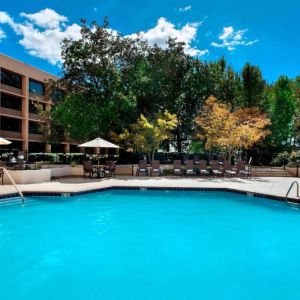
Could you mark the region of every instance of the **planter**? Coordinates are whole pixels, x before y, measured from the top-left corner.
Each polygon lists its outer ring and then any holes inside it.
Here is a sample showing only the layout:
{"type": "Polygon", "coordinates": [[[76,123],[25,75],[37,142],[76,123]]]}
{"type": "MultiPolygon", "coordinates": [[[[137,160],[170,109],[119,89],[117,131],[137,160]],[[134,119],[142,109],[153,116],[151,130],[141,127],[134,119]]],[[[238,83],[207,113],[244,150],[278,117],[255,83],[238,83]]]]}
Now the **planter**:
{"type": "Polygon", "coordinates": [[[294,177],[300,177],[300,167],[298,171],[298,176],[297,175],[297,168],[295,168],[287,167],[286,165],[286,169],[290,175],[294,176],[294,177]]]}

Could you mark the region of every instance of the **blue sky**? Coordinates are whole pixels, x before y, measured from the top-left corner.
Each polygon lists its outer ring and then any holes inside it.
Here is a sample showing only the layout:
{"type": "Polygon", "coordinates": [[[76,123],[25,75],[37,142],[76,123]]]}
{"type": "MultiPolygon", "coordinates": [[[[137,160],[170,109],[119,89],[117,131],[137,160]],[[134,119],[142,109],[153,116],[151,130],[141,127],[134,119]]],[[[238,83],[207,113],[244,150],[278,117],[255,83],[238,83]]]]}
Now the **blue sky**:
{"type": "Polygon", "coordinates": [[[79,38],[79,30],[80,18],[102,22],[104,16],[108,16],[111,28],[120,32],[125,35],[131,35],[138,31],[142,31],[149,42],[164,45],[167,34],[187,42],[186,52],[199,56],[204,60],[213,60],[225,56],[235,70],[240,71],[245,62],[261,66],[265,79],[271,82],[283,74],[292,78],[300,75],[300,0],[254,0],[248,1],[226,0],[212,0],[208,1],[196,0],[177,1],[165,0],[140,1],[134,0],[121,1],[117,0],[47,0],[32,1],[28,0],[11,0],[0,6],[0,52],[8,55],[54,74],[58,74],[60,61],[59,52],[59,41],[66,36],[74,39],[79,38]]]}

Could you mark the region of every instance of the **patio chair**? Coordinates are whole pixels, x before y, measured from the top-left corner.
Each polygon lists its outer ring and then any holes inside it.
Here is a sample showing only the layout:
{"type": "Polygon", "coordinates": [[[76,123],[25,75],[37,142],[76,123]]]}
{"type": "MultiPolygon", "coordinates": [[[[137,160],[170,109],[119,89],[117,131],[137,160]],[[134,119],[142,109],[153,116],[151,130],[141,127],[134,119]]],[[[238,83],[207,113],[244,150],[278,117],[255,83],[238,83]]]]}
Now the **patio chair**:
{"type": "Polygon", "coordinates": [[[232,166],[230,161],[224,161],[223,163],[223,167],[224,175],[228,177],[233,177],[237,175],[237,172],[233,170],[232,171],[232,166]]]}
{"type": "Polygon", "coordinates": [[[200,159],[199,160],[199,155],[194,155],[194,161],[195,165],[199,165],[200,159]]]}
{"type": "Polygon", "coordinates": [[[213,176],[222,176],[223,174],[223,173],[220,169],[220,167],[218,161],[214,160],[211,163],[211,167],[213,176]]]}
{"type": "Polygon", "coordinates": [[[251,171],[250,166],[249,164],[247,169],[246,170],[246,165],[244,161],[238,161],[237,164],[237,174],[240,175],[241,179],[243,177],[250,178],[251,180],[251,171]]]}
{"type": "Polygon", "coordinates": [[[210,174],[210,173],[207,169],[207,161],[205,160],[200,160],[199,163],[199,172],[200,176],[202,175],[209,176],[210,174]]]}
{"type": "Polygon", "coordinates": [[[174,160],[173,165],[173,174],[176,175],[182,175],[182,169],[181,160],[174,160]]]}
{"type": "Polygon", "coordinates": [[[147,161],[148,160],[140,160],[139,163],[136,173],[137,176],[144,175],[144,176],[148,176],[147,161]]]}
{"type": "Polygon", "coordinates": [[[222,165],[223,165],[224,161],[224,159],[222,155],[219,155],[217,158],[219,164],[222,165]]]}
{"type": "Polygon", "coordinates": [[[106,165],[103,169],[102,168],[100,172],[102,173],[102,177],[107,177],[109,178],[114,177],[115,179],[115,173],[116,165],[117,161],[108,161],[107,160],[106,165]]]}
{"type": "Polygon", "coordinates": [[[184,156],[183,154],[183,163],[186,164],[186,163],[189,159],[189,157],[186,153],[184,156]]]}
{"type": "Polygon", "coordinates": [[[186,165],[186,175],[196,175],[196,173],[194,167],[194,161],[192,160],[188,160],[185,165],[186,165]]]}
{"type": "Polygon", "coordinates": [[[159,160],[153,160],[151,163],[151,176],[160,176],[161,174],[160,164],[159,160]]]}
{"type": "Polygon", "coordinates": [[[212,163],[215,159],[214,160],[214,155],[210,154],[207,156],[207,157],[209,164],[213,164],[212,163]]]}
{"type": "Polygon", "coordinates": [[[85,179],[87,173],[90,178],[95,178],[94,174],[95,175],[98,176],[98,172],[93,166],[92,161],[88,160],[90,161],[83,161],[83,174],[85,179]]]}

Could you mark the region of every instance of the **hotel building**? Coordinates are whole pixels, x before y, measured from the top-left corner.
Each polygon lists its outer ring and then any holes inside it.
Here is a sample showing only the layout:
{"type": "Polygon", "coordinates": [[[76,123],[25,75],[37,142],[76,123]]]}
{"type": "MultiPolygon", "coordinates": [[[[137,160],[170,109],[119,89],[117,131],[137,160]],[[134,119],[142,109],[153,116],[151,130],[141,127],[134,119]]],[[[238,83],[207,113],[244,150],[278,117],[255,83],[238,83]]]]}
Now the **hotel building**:
{"type": "Polygon", "coordinates": [[[66,143],[55,145],[46,144],[42,140],[42,136],[39,131],[39,123],[42,122],[37,112],[36,103],[38,103],[45,108],[51,105],[55,102],[55,98],[48,98],[46,91],[46,83],[52,80],[57,80],[57,77],[2,54],[0,54],[0,72],[1,76],[0,87],[0,137],[6,138],[12,142],[10,146],[11,149],[33,152],[64,152],[70,152],[70,145],[66,143]]]}

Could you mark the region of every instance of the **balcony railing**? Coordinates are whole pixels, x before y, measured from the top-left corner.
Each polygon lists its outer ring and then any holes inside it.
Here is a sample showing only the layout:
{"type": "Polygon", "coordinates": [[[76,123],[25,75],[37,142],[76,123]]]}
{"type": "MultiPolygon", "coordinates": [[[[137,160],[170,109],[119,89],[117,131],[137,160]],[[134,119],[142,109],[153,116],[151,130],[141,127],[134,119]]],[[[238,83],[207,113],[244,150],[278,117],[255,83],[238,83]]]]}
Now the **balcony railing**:
{"type": "Polygon", "coordinates": [[[36,141],[43,142],[42,139],[42,135],[40,134],[34,134],[30,133],[29,136],[29,140],[32,141],[36,141]]]}
{"type": "Polygon", "coordinates": [[[22,140],[22,133],[20,132],[10,131],[0,130],[0,136],[9,140],[9,139],[13,139],[22,140]]]}
{"type": "Polygon", "coordinates": [[[3,115],[9,116],[12,117],[22,118],[22,111],[12,109],[4,107],[0,107],[0,114],[3,115]]]}
{"type": "Polygon", "coordinates": [[[17,95],[22,96],[22,89],[17,88],[1,83],[0,85],[0,89],[6,92],[12,93],[17,95]]]}
{"type": "Polygon", "coordinates": [[[38,121],[43,122],[42,117],[37,114],[33,113],[29,113],[29,120],[38,121]]]}

